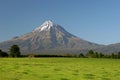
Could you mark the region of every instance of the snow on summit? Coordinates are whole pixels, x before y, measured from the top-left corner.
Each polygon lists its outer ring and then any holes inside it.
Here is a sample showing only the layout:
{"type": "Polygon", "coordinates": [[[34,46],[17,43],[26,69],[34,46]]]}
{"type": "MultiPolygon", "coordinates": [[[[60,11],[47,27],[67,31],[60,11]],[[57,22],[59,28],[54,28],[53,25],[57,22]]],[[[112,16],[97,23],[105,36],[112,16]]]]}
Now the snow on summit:
{"type": "Polygon", "coordinates": [[[45,21],[42,25],[35,29],[34,30],[33,32],[37,31],[41,32],[42,31],[47,31],[51,29],[49,28],[56,26],[51,20],[47,20],[49,21],[45,21]]]}

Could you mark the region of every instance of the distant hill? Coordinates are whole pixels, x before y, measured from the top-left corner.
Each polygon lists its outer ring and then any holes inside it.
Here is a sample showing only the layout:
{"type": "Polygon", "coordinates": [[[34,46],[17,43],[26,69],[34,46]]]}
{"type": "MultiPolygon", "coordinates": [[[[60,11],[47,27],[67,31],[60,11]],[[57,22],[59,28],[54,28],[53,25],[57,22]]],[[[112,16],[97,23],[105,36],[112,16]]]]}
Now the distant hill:
{"type": "Polygon", "coordinates": [[[58,54],[63,53],[61,54],[68,53],[80,53],[81,51],[85,51],[89,49],[93,49],[101,47],[103,45],[100,45],[84,40],[77,37],[68,32],[62,27],[60,25],[56,24],[49,20],[47,21],[46,21],[40,26],[35,29],[31,32],[26,34],[19,37],[15,37],[10,40],[2,42],[1,44],[0,42],[0,49],[3,49],[4,51],[8,51],[10,46],[14,44],[16,44],[20,46],[22,54],[29,54],[33,53],[40,54],[58,54]]]}
{"type": "Polygon", "coordinates": [[[100,47],[96,49],[93,50],[100,52],[101,52],[105,54],[108,54],[120,52],[120,43],[115,43],[117,44],[111,44],[106,46],[100,47]]]}

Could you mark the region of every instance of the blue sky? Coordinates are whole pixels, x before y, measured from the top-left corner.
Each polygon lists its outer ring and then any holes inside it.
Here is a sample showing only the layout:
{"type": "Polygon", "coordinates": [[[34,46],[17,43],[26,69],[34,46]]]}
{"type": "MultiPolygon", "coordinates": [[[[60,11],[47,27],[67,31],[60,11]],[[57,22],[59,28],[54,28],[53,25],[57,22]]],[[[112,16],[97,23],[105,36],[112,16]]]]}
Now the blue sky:
{"type": "Polygon", "coordinates": [[[32,31],[32,30],[40,25],[45,21],[50,19],[51,20],[58,24],[59,24],[63,27],[69,32],[83,39],[100,44],[108,44],[119,43],[120,41],[120,36],[119,38],[120,30],[120,0],[0,0],[0,42],[11,39],[11,38],[15,36],[19,36],[32,31]]]}

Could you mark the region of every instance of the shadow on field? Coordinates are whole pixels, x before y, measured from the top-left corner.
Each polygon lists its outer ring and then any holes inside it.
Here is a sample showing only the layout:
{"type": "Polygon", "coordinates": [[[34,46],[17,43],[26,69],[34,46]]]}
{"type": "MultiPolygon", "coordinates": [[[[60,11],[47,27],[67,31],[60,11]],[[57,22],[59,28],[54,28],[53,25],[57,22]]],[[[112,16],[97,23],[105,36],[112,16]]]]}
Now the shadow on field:
{"type": "Polygon", "coordinates": [[[45,75],[41,78],[49,78],[49,75],[45,75]]]}
{"type": "Polygon", "coordinates": [[[55,68],[54,71],[61,71],[61,69],[57,68],[55,68]]]}
{"type": "Polygon", "coordinates": [[[84,74],[84,78],[87,79],[94,79],[95,77],[95,75],[93,74],[84,74]]]}
{"type": "Polygon", "coordinates": [[[67,78],[62,78],[59,80],[70,80],[67,78]]]}
{"type": "Polygon", "coordinates": [[[72,75],[77,76],[79,75],[79,70],[73,70],[73,71],[72,75]]]}
{"type": "Polygon", "coordinates": [[[101,80],[112,80],[109,78],[101,78],[101,80]]]}

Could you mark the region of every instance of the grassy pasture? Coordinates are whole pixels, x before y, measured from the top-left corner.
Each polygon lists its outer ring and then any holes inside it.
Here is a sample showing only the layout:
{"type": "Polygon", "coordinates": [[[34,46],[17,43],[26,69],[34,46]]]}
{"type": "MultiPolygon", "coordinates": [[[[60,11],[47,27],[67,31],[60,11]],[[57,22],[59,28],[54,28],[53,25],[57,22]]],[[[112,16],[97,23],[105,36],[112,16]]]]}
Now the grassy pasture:
{"type": "Polygon", "coordinates": [[[97,59],[79,58],[0,58],[0,80],[120,80],[120,60],[118,59],[97,59]]]}

